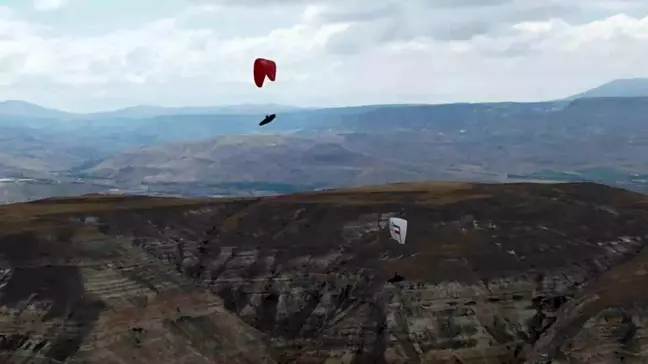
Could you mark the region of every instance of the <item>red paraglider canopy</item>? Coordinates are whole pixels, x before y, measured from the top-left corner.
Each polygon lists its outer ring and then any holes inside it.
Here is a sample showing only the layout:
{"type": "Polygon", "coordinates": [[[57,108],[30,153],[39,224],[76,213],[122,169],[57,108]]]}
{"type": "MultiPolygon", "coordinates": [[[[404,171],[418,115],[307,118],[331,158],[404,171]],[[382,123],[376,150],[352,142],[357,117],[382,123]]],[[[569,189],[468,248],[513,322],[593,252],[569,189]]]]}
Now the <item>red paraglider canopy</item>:
{"type": "Polygon", "coordinates": [[[257,58],[254,63],[254,67],[253,71],[254,75],[254,80],[257,87],[261,88],[263,85],[266,76],[267,78],[274,82],[276,77],[276,63],[271,60],[261,58],[257,58]]]}

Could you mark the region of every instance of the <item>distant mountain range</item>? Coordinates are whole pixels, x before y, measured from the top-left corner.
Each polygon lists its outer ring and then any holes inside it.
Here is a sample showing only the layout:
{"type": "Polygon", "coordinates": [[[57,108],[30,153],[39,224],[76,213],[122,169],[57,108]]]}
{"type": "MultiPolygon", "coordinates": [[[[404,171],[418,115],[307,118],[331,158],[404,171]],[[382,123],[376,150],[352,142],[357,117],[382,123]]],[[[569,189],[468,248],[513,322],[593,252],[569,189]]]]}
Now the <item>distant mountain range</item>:
{"type": "Polygon", "coordinates": [[[332,114],[331,110],[302,112],[287,119],[295,123],[298,116],[305,121],[298,132],[269,135],[229,135],[200,140],[148,146],[110,157],[77,173],[85,179],[113,180],[125,184],[209,184],[222,187],[247,184],[261,181],[279,186],[292,186],[297,190],[404,181],[439,180],[505,181],[509,179],[594,180],[616,184],[633,183],[642,187],[642,179],[648,180],[648,130],[645,126],[645,117],[648,113],[648,98],[611,98],[607,99],[580,99],[563,106],[557,103],[518,104],[514,103],[438,105],[356,109],[353,114],[347,109],[332,114]]]}
{"type": "MultiPolygon", "coordinates": [[[[152,105],[140,105],[114,110],[89,113],[74,113],[48,108],[28,102],[15,100],[0,101],[0,117],[20,117],[44,119],[73,119],[148,118],[172,115],[200,115],[223,114],[256,115],[271,113],[284,113],[288,111],[301,111],[307,109],[316,109],[295,106],[272,104],[248,104],[217,106],[193,107],[167,107],[152,105]]],[[[648,78],[632,78],[630,79],[620,79],[612,81],[592,89],[564,99],[569,100],[581,98],[616,97],[648,97],[648,78]]],[[[369,105],[361,108],[380,106],[384,107],[389,105],[369,105]]],[[[413,105],[395,105],[399,106],[415,106],[413,105]]]]}
{"type": "MultiPolygon", "coordinates": [[[[648,192],[648,123],[648,96],[617,96],[631,93],[624,87],[625,81],[617,81],[568,100],[530,103],[463,103],[440,105],[373,105],[352,107],[313,109],[276,105],[247,105],[211,108],[170,108],[142,106],[95,114],[71,114],[19,101],[0,102],[0,178],[33,178],[39,181],[8,184],[0,180],[0,201],[24,200],[34,195],[41,197],[87,191],[107,191],[111,189],[152,193],[195,195],[262,193],[278,193],[354,185],[427,180],[507,181],[514,180],[590,180],[648,192]],[[259,119],[269,108],[279,114],[276,121],[264,127],[258,127],[259,119]],[[602,89],[614,96],[596,97],[602,89]]],[[[634,80],[632,86],[648,81],[634,80]]]]}
{"type": "Polygon", "coordinates": [[[592,98],[615,97],[648,97],[648,78],[629,78],[625,79],[619,79],[609,82],[597,87],[579,94],[569,97],[570,100],[581,98],[592,98]]]}
{"type": "Polygon", "coordinates": [[[257,114],[270,112],[274,113],[305,109],[300,107],[284,105],[270,104],[261,105],[257,104],[247,104],[206,107],[168,107],[149,105],[142,105],[124,108],[116,110],[88,113],[77,113],[62,111],[45,107],[35,104],[23,101],[14,100],[0,101],[0,116],[25,117],[29,118],[50,119],[93,119],[116,118],[147,118],[166,115],[195,115],[218,114],[257,114]]]}

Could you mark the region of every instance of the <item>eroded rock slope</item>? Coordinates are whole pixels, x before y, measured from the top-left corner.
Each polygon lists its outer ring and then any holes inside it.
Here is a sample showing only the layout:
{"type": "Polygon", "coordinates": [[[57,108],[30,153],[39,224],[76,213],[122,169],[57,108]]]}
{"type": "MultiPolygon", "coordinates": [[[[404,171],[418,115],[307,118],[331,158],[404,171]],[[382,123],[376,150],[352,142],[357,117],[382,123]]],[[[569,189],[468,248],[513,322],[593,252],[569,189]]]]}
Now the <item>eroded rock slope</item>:
{"type": "Polygon", "coordinates": [[[0,208],[2,272],[0,294],[0,351],[9,362],[59,362],[144,363],[258,362],[295,363],[517,363],[530,362],[639,363],[647,360],[648,254],[642,253],[648,239],[648,201],[645,196],[594,184],[533,185],[401,184],[385,186],[249,199],[201,200],[93,196],[80,199],[54,199],[0,208]],[[397,214],[409,220],[408,241],[404,246],[388,239],[386,219],[397,214]]]}

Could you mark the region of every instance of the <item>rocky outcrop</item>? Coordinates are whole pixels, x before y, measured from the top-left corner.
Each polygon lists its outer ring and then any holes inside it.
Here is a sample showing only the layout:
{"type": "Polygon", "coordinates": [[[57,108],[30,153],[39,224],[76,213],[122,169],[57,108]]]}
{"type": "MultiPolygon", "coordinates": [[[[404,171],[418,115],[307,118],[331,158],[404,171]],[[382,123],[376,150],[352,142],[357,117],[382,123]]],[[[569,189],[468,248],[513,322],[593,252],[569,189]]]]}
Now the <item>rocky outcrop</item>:
{"type": "Polygon", "coordinates": [[[210,293],[196,289],[192,283],[176,273],[173,267],[164,264],[132,244],[132,239],[115,236],[108,237],[93,229],[86,230],[81,226],[18,234],[5,235],[0,245],[3,261],[0,295],[0,360],[4,363],[151,363],[261,363],[266,356],[267,350],[261,334],[224,309],[221,302],[210,293]]]}
{"type": "Polygon", "coordinates": [[[53,200],[0,208],[1,216],[24,216],[0,224],[7,232],[0,247],[4,263],[0,281],[2,352],[8,358],[47,358],[97,362],[186,362],[367,363],[405,363],[642,362],[647,347],[644,343],[648,291],[642,250],[648,240],[648,204],[645,196],[593,184],[532,185],[402,184],[396,185],[263,198],[220,200],[193,200],[99,197],[53,200]],[[408,242],[402,246],[388,238],[386,219],[400,214],[409,221],[408,242]],[[30,226],[20,227],[20,221],[29,219],[30,226]]]}

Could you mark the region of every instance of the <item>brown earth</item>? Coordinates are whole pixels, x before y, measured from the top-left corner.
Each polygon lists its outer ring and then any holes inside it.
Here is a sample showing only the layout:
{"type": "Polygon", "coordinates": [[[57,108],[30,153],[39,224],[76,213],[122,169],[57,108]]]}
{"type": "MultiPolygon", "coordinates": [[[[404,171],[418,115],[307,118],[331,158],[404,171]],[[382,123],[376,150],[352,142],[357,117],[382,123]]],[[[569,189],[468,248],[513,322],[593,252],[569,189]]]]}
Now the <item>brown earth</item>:
{"type": "Polygon", "coordinates": [[[186,199],[96,195],[79,198],[46,199],[30,203],[0,206],[0,363],[522,363],[642,363],[648,361],[648,253],[642,251],[648,240],[648,197],[596,184],[434,184],[400,184],[262,198],[230,199],[186,199]],[[388,217],[401,214],[410,222],[405,246],[390,240],[385,227],[388,217]],[[388,282],[397,273],[404,281],[388,282]]]}

